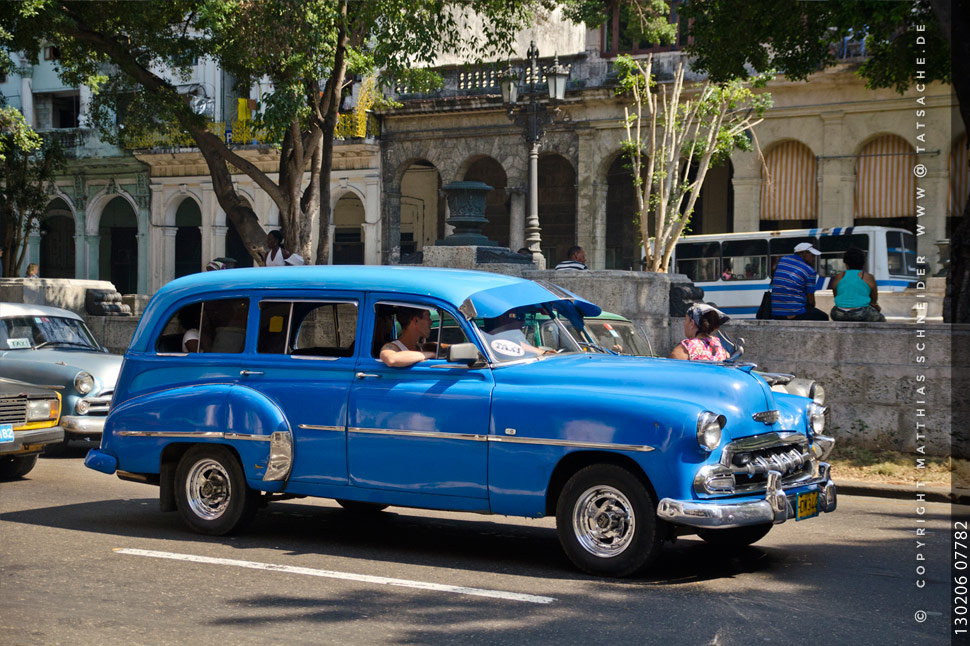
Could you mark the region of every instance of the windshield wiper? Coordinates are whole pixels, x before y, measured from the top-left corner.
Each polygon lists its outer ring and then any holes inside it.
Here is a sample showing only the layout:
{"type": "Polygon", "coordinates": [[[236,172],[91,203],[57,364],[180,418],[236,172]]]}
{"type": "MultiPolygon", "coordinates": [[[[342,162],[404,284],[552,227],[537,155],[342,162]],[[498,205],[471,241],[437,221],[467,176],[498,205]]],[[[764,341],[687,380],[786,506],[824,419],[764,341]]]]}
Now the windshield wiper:
{"type": "Polygon", "coordinates": [[[33,347],[33,349],[39,349],[46,346],[51,345],[65,345],[82,347],[87,348],[93,347],[86,343],[70,341],[58,340],[49,340],[41,343],[33,347]]]}

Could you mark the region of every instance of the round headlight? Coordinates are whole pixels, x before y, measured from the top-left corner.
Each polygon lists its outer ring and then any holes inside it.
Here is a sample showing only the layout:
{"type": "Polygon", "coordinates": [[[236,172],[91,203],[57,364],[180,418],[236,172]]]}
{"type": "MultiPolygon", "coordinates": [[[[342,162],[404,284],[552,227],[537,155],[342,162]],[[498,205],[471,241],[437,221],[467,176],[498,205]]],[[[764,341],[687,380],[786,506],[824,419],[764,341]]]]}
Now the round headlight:
{"type": "Polygon", "coordinates": [[[704,411],[698,416],[697,425],[697,437],[698,443],[701,449],[709,452],[715,449],[720,444],[721,436],[721,432],[726,421],[723,415],[717,415],[710,411],[704,411]]]}
{"type": "Polygon", "coordinates": [[[813,434],[821,434],[824,430],[826,408],[813,401],[814,402],[809,403],[806,410],[808,418],[808,425],[813,434]]]}
{"type": "Polygon", "coordinates": [[[82,395],[88,394],[92,389],[94,385],[94,378],[88,373],[84,371],[80,371],[76,376],[74,380],[74,385],[77,391],[82,395]]]}

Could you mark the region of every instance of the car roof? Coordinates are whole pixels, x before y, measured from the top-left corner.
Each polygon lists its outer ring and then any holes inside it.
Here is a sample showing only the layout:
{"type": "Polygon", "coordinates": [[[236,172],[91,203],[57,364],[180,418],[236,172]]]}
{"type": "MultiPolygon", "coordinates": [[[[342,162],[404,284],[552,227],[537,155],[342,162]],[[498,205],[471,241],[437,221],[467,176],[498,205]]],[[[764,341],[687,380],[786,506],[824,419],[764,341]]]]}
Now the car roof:
{"type": "Polygon", "coordinates": [[[45,316],[62,317],[82,320],[81,316],[74,312],[67,310],[51,306],[17,303],[5,303],[0,303],[0,318],[6,318],[26,316],[45,316]]]}
{"type": "Polygon", "coordinates": [[[497,273],[443,268],[408,266],[311,265],[307,266],[247,268],[201,272],[177,279],[163,286],[151,299],[130,347],[139,348],[146,343],[145,321],[153,320],[169,310],[174,303],[196,296],[211,297],[219,292],[239,291],[308,290],[328,289],[336,291],[371,292],[430,296],[451,304],[456,308],[472,305],[475,316],[494,317],[514,307],[538,302],[573,301],[584,315],[596,315],[601,311],[599,307],[556,285],[497,273]]]}

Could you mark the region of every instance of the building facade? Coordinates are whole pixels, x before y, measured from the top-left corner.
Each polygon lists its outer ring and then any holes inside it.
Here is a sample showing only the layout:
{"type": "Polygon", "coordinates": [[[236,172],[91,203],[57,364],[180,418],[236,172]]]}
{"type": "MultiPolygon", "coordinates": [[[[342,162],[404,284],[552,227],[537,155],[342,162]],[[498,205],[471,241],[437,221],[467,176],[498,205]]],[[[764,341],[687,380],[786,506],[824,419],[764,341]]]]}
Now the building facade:
{"type": "MultiPolygon", "coordinates": [[[[418,94],[396,86],[391,94],[400,106],[379,113],[379,128],[368,128],[364,136],[347,136],[335,144],[332,180],[331,262],[361,264],[415,262],[423,249],[449,233],[447,205],[440,188],[453,181],[474,180],[489,184],[486,236],[513,251],[525,245],[529,179],[529,150],[522,127],[509,119],[499,91],[500,71],[510,64],[521,73],[520,92],[529,92],[527,50],[535,41],[542,71],[557,60],[570,71],[566,96],[541,139],[537,177],[541,248],[548,266],[555,265],[575,243],[585,247],[590,268],[639,269],[640,243],[632,175],[622,155],[625,98],[616,94],[615,56],[624,51],[655,55],[662,80],[683,56],[677,47],[645,49],[624,41],[614,20],[594,31],[563,21],[554,12],[522,32],[508,61],[473,68],[443,57],[438,63],[445,85],[433,94],[418,94]]],[[[710,169],[690,226],[690,233],[881,224],[919,231],[918,252],[939,267],[939,247],[970,192],[966,137],[950,87],[937,84],[915,86],[902,95],[889,90],[868,90],[855,72],[865,53],[847,44],[842,63],[799,83],[778,79],[768,85],[775,103],[752,133],[758,150],[733,154],[727,164],[710,169]],[[917,164],[926,169],[922,177],[913,175],[917,164]]],[[[173,278],[203,269],[210,259],[228,255],[244,266],[253,263],[214,196],[205,162],[190,141],[153,140],[127,151],[101,142],[85,120],[89,91],[63,86],[55,73],[56,51],[45,49],[44,59],[1,81],[0,90],[39,132],[62,139],[70,161],[51,193],[47,220],[31,235],[28,262],[39,262],[42,276],[112,280],[123,293],[151,294],[173,278]]],[[[274,178],[279,161],[275,150],[250,137],[245,123],[265,87],[251,87],[248,96],[238,96],[231,79],[210,62],[201,61],[180,87],[244,157],[274,178]]],[[[272,200],[245,174],[236,173],[236,185],[268,230],[278,225],[278,212],[272,200]]]]}

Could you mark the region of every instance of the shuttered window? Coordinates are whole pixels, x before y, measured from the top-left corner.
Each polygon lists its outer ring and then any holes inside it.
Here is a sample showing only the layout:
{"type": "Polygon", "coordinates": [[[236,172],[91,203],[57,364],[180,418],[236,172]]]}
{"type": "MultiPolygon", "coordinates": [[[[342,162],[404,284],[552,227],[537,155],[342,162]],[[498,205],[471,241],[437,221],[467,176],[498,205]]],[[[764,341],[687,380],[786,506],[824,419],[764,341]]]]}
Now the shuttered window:
{"type": "Polygon", "coordinates": [[[766,166],[762,186],[760,219],[776,221],[813,220],[817,218],[816,158],[807,146],[797,141],[787,141],[771,149],[765,160],[766,166]]]}
{"type": "Polygon", "coordinates": [[[894,135],[884,135],[872,141],[863,148],[856,162],[856,182],[854,208],[854,218],[889,218],[910,217],[915,215],[915,190],[916,180],[913,170],[916,163],[915,149],[902,138],[894,135]]]}

